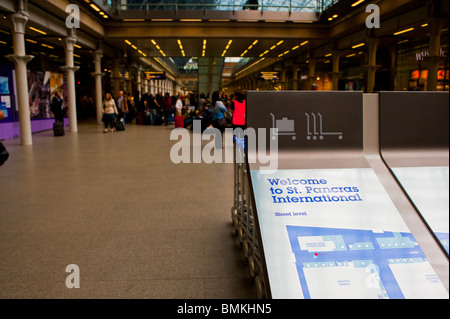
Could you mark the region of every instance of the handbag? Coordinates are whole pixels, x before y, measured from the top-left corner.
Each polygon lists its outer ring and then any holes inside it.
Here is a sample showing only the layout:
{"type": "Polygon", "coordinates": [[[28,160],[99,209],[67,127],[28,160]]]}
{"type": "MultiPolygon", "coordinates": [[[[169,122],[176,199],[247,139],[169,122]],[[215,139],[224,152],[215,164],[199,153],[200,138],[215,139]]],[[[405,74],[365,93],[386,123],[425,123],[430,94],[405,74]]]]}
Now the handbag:
{"type": "Polygon", "coordinates": [[[4,145],[0,141],[0,166],[1,166],[8,160],[9,156],[9,154],[4,145]]]}
{"type": "Polygon", "coordinates": [[[223,127],[225,127],[229,124],[228,123],[226,118],[223,118],[218,120],[218,124],[223,127]]]}

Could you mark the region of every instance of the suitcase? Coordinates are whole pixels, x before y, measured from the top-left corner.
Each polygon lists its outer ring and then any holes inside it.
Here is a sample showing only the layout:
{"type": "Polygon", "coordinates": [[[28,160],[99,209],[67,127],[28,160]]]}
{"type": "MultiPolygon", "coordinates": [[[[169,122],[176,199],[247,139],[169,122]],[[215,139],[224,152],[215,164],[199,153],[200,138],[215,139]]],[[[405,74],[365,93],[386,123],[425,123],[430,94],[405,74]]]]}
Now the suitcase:
{"type": "Polygon", "coordinates": [[[161,113],[159,112],[157,112],[155,116],[155,120],[154,125],[155,125],[159,126],[163,124],[163,118],[161,113]]]}
{"type": "Polygon", "coordinates": [[[175,116],[175,128],[184,128],[184,117],[182,116],[175,116]]]}
{"type": "Polygon", "coordinates": [[[122,118],[118,119],[116,119],[115,124],[116,131],[125,131],[125,126],[124,119],[122,118]]]}
{"type": "Polygon", "coordinates": [[[53,128],[54,136],[64,136],[65,134],[64,127],[64,123],[62,122],[56,122],[53,124],[53,128]]]}

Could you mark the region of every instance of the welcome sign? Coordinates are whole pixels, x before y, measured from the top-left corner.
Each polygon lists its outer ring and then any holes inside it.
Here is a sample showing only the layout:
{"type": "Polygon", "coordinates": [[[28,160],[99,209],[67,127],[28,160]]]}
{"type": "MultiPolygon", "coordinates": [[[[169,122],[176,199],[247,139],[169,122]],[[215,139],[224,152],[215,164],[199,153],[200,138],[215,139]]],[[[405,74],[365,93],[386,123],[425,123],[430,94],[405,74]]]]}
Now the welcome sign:
{"type": "Polygon", "coordinates": [[[333,298],[375,298],[379,299],[396,298],[448,298],[449,294],[374,171],[366,161],[362,152],[362,94],[342,92],[262,92],[261,97],[256,91],[248,94],[248,127],[263,125],[271,127],[278,122],[271,121],[271,113],[277,118],[294,121],[292,134],[279,134],[275,136],[279,143],[279,163],[289,157],[290,167],[269,172],[259,169],[258,165],[250,165],[250,181],[253,192],[256,214],[270,291],[273,298],[309,298],[314,299],[333,298]],[[351,167],[344,163],[341,168],[337,157],[345,158],[348,153],[359,153],[359,164],[351,167]],[[308,162],[303,161],[305,157],[311,158],[308,162]]]}

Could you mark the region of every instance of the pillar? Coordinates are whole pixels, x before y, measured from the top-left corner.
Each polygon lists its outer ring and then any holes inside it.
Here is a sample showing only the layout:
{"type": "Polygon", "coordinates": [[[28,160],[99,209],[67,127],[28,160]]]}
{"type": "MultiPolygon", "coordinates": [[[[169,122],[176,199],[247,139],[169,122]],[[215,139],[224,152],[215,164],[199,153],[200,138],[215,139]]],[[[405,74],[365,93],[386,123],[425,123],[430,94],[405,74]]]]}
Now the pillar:
{"type": "Polygon", "coordinates": [[[284,70],[281,70],[280,74],[280,78],[281,90],[286,90],[286,70],[282,69],[284,70]]]}
{"type": "Polygon", "coordinates": [[[120,73],[120,63],[121,59],[119,58],[115,58],[113,64],[113,77],[114,85],[113,83],[114,91],[114,97],[116,97],[118,96],[120,91],[121,91],[121,85],[120,87],[121,82],[120,73]]]}
{"type": "MultiPolygon", "coordinates": [[[[142,95],[142,75],[143,69],[141,65],[139,65],[137,71],[137,78],[136,76],[137,82],[137,90],[139,93],[140,98],[142,95]]],[[[133,95],[134,97],[134,93],[133,91],[133,95]]]]}
{"type": "Polygon", "coordinates": [[[376,64],[376,56],[378,45],[380,41],[380,39],[376,38],[369,38],[368,43],[368,63],[365,67],[367,70],[367,79],[366,77],[367,84],[366,89],[366,93],[374,93],[375,81],[375,77],[376,71],[380,66],[376,64]]]}
{"type": "Polygon", "coordinates": [[[309,85],[308,90],[312,90],[312,86],[314,83],[316,79],[315,75],[316,59],[312,58],[310,58],[309,61],[309,76],[308,74],[309,85]]]}
{"type": "Polygon", "coordinates": [[[74,66],[74,61],[73,57],[74,49],[74,45],[76,41],[75,29],[70,29],[68,37],[64,41],[65,45],[66,65],[67,66],[61,67],[66,73],[67,89],[68,113],[70,124],[69,128],[71,132],[78,132],[77,123],[76,97],[75,82],[75,72],[80,68],[74,66]]]}
{"type": "Polygon", "coordinates": [[[430,31],[429,52],[429,56],[425,58],[427,62],[428,66],[428,70],[427,91],[437,91],[438,71],[439,63],[444,58],[440,56],[440,48],[441,28],[442,24],[440,18],[431,18],[430,23],[430,31]]]}
{"type": "Polygon", "coordinates": [[[145,78],[143,82],[144,84],[144,89],[143,93],[146,94],[148,93],[149,83],[148,79],[145,78]]]}
{"type": "Polygon", "coordinates": [[[296,91],[297,89],[298,91],[298,66],[296,65],[295,64],[292,68],[293,75],[292,84],[292,90],[296,91]]]}
{"type": "Polygon", "coordinates": [[[131,67],[128,67],[128,77],[126,81],[126,92],[130,94],[131,94],[132,97],[134,95],[132,81],[132,71],[131,67]]]}
{"type": "Polygon", "coordinates": [[[337,51],[334,51],[332,54],[332,70],[331,74],[332,88],[333,91],[338,91],[339,77],[341,73],[339,70],[340,59],[341,53],[337,51]]]}
{"type": "Polygon", "coordinates": [[[98,124],[102,124],[102,108],[103,100],[102,96],[103,92],[102,85],[102,77],[106,74],[101,72],[101,61],[103,54],[103,50],[99,49],[94,52],[95,72],[90,74],[95,77],[95,95],[97,120],[98,124]]]}
{"type": "Polygon", "coordinates": [[[19,114],[20,136],[22,146],[23,145],[33,145],[30,115],[29,94],[27,75],[27,63],[34,58],[32,55],[26,55],[25,48],[25,41],[24,37],[25,33],[25,27],[28,21],[29,17],[26,12],[22,11],[11,15],[14,52],[14,54],[5,56],[15,64],[17,94],[19,114]]]}

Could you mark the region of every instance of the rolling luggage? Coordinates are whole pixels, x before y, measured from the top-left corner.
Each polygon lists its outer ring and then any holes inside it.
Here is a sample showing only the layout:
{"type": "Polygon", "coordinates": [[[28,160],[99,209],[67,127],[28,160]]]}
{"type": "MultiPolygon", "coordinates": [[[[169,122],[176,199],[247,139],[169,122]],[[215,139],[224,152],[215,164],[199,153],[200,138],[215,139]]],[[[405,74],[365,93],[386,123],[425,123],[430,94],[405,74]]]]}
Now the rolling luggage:
{"type": "Polygon", "coordinates": [[[163,118],[161,112],[157,111],[155,115],[155,119],[154,124],[155,125],[159,126],[163,124],[163,118]]]}
{"type": "Polygon", "coordinates": [[[54,136],[64,136],[65,134],[64,127],[64,123],[62,122],[56,122],[53,124],[53,128],[54,136]]]}
{"type": "Polygon", "coordinates": [[[124,119],[122,118],[118,119],[115,120],[115,125],[116,131],[125,131],[125,126],[124,119]]]}

